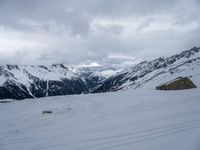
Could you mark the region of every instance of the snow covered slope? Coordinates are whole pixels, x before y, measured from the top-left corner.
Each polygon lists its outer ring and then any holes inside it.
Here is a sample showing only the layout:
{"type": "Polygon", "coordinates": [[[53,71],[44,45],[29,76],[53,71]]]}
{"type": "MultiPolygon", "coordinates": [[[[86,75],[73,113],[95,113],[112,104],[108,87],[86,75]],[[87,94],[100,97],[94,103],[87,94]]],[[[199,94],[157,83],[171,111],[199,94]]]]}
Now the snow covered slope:
{"type": "MultiPolygon", "coordinates": [[[[200,88],[187,90],[175,91],[156,91],[152,86],[139,88],[135,90],[130,89],[126,91],[121,91],[114,93],[107,93],[80,95],[73,95],[35,99],[20,101],[13,101],[9,103],[0,103],[0,150],[113,150],[188,150],[200,150],[200,144],[200,88]],[[49,114],[42,114],[44,110],[53,111],[49,114]]],[[[198,85],[200,84],[199,74],[194,76],[198,85]]]]}

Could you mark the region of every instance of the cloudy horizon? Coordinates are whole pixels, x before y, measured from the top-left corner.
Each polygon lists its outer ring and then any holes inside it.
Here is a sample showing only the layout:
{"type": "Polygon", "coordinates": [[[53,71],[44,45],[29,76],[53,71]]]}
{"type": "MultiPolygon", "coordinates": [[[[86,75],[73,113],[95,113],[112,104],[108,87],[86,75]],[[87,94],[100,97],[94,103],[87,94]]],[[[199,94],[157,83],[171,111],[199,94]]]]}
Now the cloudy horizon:
{"type": "Polygon", "coordinates": [[[50,0],[43,1],[37,0],[20,0],[16,1],[8,0],[0,0],[0,64],[56,64],[60,63],[71,64],[79,64],[86,61],[97,62],[113,62],[117,63],[125,61],[136,61],[156,58],[162,56],[168,56],[191,48],[195,46],[199,47],[200,31],[200,0],[152,0],[150,1],[140,0],[56,0],[58,1],[50,0]]]}

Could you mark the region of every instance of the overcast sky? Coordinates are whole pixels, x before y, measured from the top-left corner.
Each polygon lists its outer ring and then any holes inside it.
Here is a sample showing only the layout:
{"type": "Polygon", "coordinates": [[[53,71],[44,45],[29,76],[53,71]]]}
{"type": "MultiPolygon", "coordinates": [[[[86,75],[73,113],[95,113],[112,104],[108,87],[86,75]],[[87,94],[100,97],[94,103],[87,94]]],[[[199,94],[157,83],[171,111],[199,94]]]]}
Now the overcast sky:
{"type": "Polygon", "coordinates": [[[53,64],[57,63],[76,64],[86,61],[106,61],[113,62],[143,59],[152,59],[161,56],[167,56],[195,46],[200,46],[200,0],[0,0],[0,64],[53,64]]]}

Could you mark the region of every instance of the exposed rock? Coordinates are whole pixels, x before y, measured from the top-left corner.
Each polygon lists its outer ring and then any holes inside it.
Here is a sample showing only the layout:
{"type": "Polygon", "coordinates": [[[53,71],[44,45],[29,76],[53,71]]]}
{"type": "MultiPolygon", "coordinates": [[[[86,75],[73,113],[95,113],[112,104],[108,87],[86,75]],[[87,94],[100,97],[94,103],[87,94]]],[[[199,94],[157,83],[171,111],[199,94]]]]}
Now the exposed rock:
{"type": "Polygon", "coordinates": [[[41,113],[43,114],[49,114],[53,113],[53,112],[49,110],[46,110],[41,113]]]}
{"type": "Polygon", "coordinates": [[[156,87],[156,90],[180,90],[187,89],[196,88],[197,86],[187,77],[179,77],[174,80],[174,81],[166,83],[156,87]]]}

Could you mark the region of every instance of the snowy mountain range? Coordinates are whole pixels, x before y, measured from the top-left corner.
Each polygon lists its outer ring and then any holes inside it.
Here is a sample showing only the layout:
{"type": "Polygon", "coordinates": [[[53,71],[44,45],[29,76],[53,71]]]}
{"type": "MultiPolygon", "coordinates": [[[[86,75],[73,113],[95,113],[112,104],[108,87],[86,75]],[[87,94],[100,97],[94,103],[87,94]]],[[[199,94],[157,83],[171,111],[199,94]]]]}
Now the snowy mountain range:
{"type": "Polygon", "coordinates": [[[198,71],[200,68],[200,48],[194,47],[194,48],[182,52],[182,53],[174,55],[170,57],[163,58],[159,58],[151,61],[144,61],[134,66],[125,68],[125,69],[116,75],[111,77],[108,79],[93,92],[101,92],[116,91],[121,89],[125,89],[130,87],[134,88],[138,88],[141,86],[147,86],[147,82],[149,85],[149,83],[153,84],[152,80],[161,80],[162,78],[163,82],[165,78],[168,79],[172,79],[182,75],[190,76],[191,79],[197,70],[198,71]]]}
{"type": "Polygon", "coordinates": [[[83,67],[68,66],[64,64],[48,65],[37,66],[27,65],[0,65],[0,99],[20,99],[40,97],[52,96],[61,95],[78,94],[85,93],[97,93],[114,91],[123,90],[129,88],[139,88],[143,86],[148,86],[149,84],[160,83],[165,81],[165,79],[174,78],[182,75],[187,76],[191,78],[195,81],[196,76],[193,76],[200,66],[200,48],[194,47],[194,48],[182,52],[182,53],[174,55],[170,57],[163,58],[159,58],[151,61],[143,61],[138,64],[130,66],[126,66],[124,69],[111,66],[83,67]],[[151,82],[156,80],[160,82],[151,82]]]}

